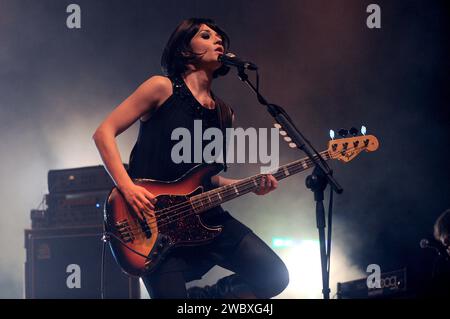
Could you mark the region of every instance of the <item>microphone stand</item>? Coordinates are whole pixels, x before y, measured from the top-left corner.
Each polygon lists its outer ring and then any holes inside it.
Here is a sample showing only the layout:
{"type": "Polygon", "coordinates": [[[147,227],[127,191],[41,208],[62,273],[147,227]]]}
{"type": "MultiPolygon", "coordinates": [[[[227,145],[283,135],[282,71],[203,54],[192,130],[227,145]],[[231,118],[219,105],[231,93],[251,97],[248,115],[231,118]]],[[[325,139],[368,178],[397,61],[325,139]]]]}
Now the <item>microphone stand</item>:
{"type": "Polygon", "coordinates": [[[324,299],[330,299],[330,293],[329,282],[330,260],[331,238],[331,225],[329,222],[328,240],[326,249],[325,242],[325,212],[323,204],[324,194],[324,190],[329,183],[331,187],[330,198],[329,220],[331,223],[332,193],[333,191],[340,195],[343,191],[342,188],[334,178],[331,169],[311,144],[296,127],[290,117],[282,107],[268,102],[259,92],[259,76],[257,73],[257,88],[250,82],[244,68],[238,67],[238,78],[245,83],[256,93],[259,103],[266,106],[268,112],[288,135],[296,145],[298,149],[302,150],[310,159],[315,165],[313,173],[307,177],[306,184],[314,193],[314,198],[316,202],[316,220],[319,236],[321,258],[322,278],[323,287],[322,291],[324,299]]]}

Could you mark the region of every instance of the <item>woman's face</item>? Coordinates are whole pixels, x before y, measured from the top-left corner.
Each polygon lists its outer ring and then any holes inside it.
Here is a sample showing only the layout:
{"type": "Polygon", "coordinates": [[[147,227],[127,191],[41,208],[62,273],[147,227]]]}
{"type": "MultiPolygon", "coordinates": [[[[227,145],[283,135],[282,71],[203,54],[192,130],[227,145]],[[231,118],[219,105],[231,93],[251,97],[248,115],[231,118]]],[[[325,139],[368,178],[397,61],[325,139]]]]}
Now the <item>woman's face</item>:
{"type": "Polygon", "coordinates": [[[197,64],[202,64],[213,70],[220,69],[221,63],[217,61],[219,55],[224,53],[222,38],[212,29],[206,25],[202,24],[199,29],[199,31],[195,34],[190,43],[192,51],[200,55],[197,64]]]}

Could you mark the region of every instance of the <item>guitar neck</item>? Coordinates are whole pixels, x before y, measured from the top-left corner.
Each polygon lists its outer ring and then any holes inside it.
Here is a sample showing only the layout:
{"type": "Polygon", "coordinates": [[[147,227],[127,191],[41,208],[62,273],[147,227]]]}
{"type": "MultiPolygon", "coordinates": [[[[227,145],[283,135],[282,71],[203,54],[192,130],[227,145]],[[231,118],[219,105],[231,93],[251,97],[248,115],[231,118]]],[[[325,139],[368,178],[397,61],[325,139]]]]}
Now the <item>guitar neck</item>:
{"type": "MultiPolygon", "coordinates": [[[[238,182],[223,186],[195,196],[191,197],[190,201],[193,208],[196,213],[200,213],[220,205],[221,204],[256,190],[259,186],[261,182],[261,179],[264,174],[258,174],[244,179],[238,182]]],[[[315,165],[310,159],[306,157],[279,167],[277,171],[272,174],[277,180],[280,180],[304,171],[315,165]]],[[[318,154],[325,160],[329,160],[331,158],[328,151],[324,151],[318,154]]]]}

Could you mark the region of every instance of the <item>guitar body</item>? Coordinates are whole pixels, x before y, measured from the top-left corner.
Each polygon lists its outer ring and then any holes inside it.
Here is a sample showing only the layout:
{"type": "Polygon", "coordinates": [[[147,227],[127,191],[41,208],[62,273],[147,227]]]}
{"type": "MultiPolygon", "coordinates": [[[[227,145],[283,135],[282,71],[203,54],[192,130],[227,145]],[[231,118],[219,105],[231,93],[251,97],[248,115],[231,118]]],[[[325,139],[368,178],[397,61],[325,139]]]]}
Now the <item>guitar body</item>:
{"type": "Polygon", "coordinates": [[[170,182],[165,182],[148,179],[133,179],[135,184],[143,187],[156,196],[155,215],[143,214],[137,215],[127,203],[125,199],[117,188],[113,188],[109,195],[105,204],[104,221],[111,249],[116,260],[125,273],[134,276],[140,276],[152,272],[172,249],[179,246],[198,245],[208,243],[220,234],[222,230],[222,226],[209,227],[203,223],[200,216],[196,214],[189,202],[189,198],[203,192],[206,181],[221,170],[220,165],[208,165],[202,164],[193,168],[177,180],[170,182]]]}

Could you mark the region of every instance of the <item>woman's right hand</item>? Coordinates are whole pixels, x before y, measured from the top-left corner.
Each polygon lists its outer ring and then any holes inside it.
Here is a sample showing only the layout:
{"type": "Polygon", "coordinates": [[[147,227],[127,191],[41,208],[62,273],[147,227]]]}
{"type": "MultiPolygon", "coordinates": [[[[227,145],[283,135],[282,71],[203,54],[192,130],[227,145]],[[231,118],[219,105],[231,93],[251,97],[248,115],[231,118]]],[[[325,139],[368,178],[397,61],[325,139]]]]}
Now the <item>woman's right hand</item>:
{"type": "Polygon", "coordinates": [[[121,188],[120,190],[128,204],[132,207],[135,212],[139,217],[143,214],[148,214],[154,217],[154,206],[156,203],[156,198],[153,194],[143,187],[135,184],[131,184],[121,188]]]}

